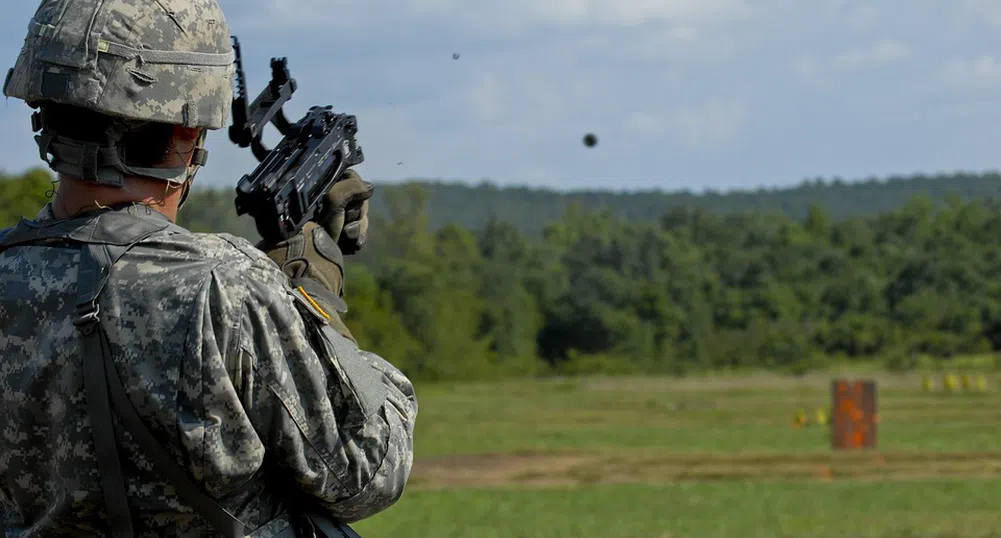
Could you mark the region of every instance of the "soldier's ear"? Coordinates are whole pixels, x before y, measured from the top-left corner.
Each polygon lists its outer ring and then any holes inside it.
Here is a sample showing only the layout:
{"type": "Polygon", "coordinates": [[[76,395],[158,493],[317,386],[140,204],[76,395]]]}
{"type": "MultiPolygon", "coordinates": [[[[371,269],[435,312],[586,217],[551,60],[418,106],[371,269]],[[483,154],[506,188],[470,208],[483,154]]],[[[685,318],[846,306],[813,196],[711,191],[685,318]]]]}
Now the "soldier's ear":
{"type": "Polygon", "coordinates": [[[173,125],[173,136],[176,141],[188,143],[197,141],[203,129],[198,128],[191,128],[179,125],[173,125]]]}
{"type": "MultiPolygon", "coordinates": [[[[191,128],[175,125],[173,126],[172,141],[173,153],[181,158],[186,166],[190,166],[194,164],[200,165],[205,163],[192,163],[196,159],[196,155],[203,140],[202,136],[204,129],[196,128],[191,128]]],[[[177,158],[168,156],[168,159],[172,159],[177,158]]]]}

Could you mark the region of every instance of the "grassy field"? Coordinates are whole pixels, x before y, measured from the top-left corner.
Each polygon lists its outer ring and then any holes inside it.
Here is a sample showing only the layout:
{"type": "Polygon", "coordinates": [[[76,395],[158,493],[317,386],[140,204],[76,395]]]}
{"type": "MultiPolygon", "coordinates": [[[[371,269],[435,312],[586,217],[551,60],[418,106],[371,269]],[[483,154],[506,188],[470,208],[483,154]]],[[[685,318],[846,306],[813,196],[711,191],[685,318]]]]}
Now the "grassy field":
{"type": "Polygon", "coordinates": [[[419,386],[421,410],[417,434],[417,457],[409,490],[397,506],[355,527],[365,538],[456,537],[479,538],[562,538],[594,536],[613,538],[724,537],[1001,537],[1001,431],[1001,386],[994,374],[985,394],[924,392],[921,375],[864,374],[879,383],[879,451],[831,452],[828,426],[793,427],[795,412],[829,408],[831,374],[791,378],[765,374],[728,377],[558,380],[419,386]]]}

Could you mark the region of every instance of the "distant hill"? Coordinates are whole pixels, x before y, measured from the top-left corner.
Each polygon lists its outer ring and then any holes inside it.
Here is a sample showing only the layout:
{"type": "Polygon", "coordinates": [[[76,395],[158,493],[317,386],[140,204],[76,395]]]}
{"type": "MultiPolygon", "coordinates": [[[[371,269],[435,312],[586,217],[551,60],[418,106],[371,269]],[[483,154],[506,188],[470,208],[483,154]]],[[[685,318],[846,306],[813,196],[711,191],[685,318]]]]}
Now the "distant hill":
{"type": "MultiPolygon", "coordinates": [[[[657,219],[673,207],[698,207],[717,214],[752,212],[781,213],[798,220],[805,218],[811,205],[819,205],[832,217],[839,220],[851,216],[871,216],[899,208],[915,196],[926,196],[937,203],[952,195],[965,199],[1001,198],[1001,174],[995,172],[928,176],[896,177],[858,181],[830,180],[809,180],[794,188],[764,189],[718,193],[667,192],[655,191],[621,193],[593,191],[559,192],[545,189],[503,188],[484,183],[477,186],[436,182],[413,182],[425,188],[428,194],[428,207],[432,224],[435,228],[452,222],[478,230],[492,217],[515,224],[523,232],[538,234],[549,223],[558,218],[569,204],[576,202],[585,209],[608,210],[628,219],[657,219]]],[[[386,193],[405,188],[406,184],[396,185],[379,185],[372,209],[377,213],[386,213],[386,193]]]]}
{"type": "MultiPolygon", "coordinates": [[[[386,216],[390,199],[409,189],[422,189],[426,197],[430,225],[436,229],[448,224],[456,224],[475,230],[482,229],[491,218],[511,223],[522,232],[536,237],[549,224],[561,217],[568,206],[575,203],[585,210],[606,210],[628,220],[654,220],[677,207],[700,208],[715,214],[762,212],[783,214],[797,220],[805,219],[812,205],[819,205],[832,219],[839,220],[853,216],[874,216],[899,208],[918,195],[940,204],[952,195],[962,199],[1001,199],[1001,172],[960,173],[929,176],[921,175],[852,181],[820,179],[805,181],[796,187],[708,193],[650,191],[640,192],[576,191],[565,192],[543,189],[500,187],[487,183],[471,185],[433,181],[419,181],[397,184],[378,184],[372,207],[372,214],[386,216]]],[[[197,231],[226,231],[254,239],[258,237],[250,217],[235,218],[232,189],[208,189],[196,187],[179,220],[181,224],[197,231]]],[[[51,175],[47,170],[35,169],[24,176],[34,178],[28,184],[40,201],[27,203],[29,215],[38,210],[34,206],[45,201],[51,175]]],[[[0,200],[0,209],[13,202],[0,200]]]]}

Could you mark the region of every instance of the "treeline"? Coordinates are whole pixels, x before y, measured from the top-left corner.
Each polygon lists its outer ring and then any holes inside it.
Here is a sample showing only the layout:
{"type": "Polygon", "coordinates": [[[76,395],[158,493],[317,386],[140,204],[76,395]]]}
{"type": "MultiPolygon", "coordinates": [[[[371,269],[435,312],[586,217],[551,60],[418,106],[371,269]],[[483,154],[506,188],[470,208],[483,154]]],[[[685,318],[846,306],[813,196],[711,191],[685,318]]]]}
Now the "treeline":
{"type": "MultiPolygon", "coordinates": [[[[572,204],[537,235],[521,231],[515,223],[494,218],[478,229],[452,224],[434,226],[428,202],[429,192],[416,184],[379,192],[385,209],[374,217],[371,244],[361,255],[349,259],[346,293],[351,307],[347,321],[364,346],[379,352],[417,378],[477,378],[557,372],[682,373],[721,368],[763,368],[804,371],[835,361],[878,361],[896,368],[909,368],[920,354],[940,359],[1001,350],[1001,204],[989,199],[912,197],[904,206],[877,216],[837,218],[815,203],[800,220],[778,212],[715,213],[698,207],[668,208],[655,219],[627,219],[610,210],[594,212],[572,204]]],[[[50,183],[31,179],[0,182],[0,200],[10,191],[23,193],[50,183]]],[[[216,194],[219,214],[233,201],[216,194]]],[[[200,207],[202,199],[192,199],[190,208],[200,207]]],[[[34,204],[45,197],[24,196],[34,204]]]]}
{"type": "Polygon", "coordinates": [[[0,228],[14,226],[22,216],[30,219],[35,217],[40,209],[47,203],[54,191],[53,177],[47,170],[35,169],[18,176],[11,176],[0,173],[0,228]]]}
{"type": "MultiPolygon", "coordinates": [[[[434,231],[453,223],[475,231],[482,231],[490,220],[509,222],[524,234],[537,238],[572,205],[590,211],[610,211],[620,218],[632,221],[656,221],[667,211],[678,208],[698,208],[717,215],[749,213],[779,213],[798,221],[807,217],[812,206],[820,207],[834,220],[856,217],[873,217],[898,209],[914,197],[926,197],[939,207],[949,196],[967,200],[1001,199],[1001,174],[994,172],[903,176],[855,181],[814,179],[805,181],[796,187],[708,193],[647,191],[643,192],[576,191],[567,192],[513,187],[501,188],[485,182],[475,186],[428,181],[399,184],[378,184],[376,197],[372,201],[372,212],[385,217],[390,211],[389,202],[393,194],[416,186],[425,192],[429,224],[434,231]]],[[[182,223],[196,231],[223,231],[257,239],[257,234],[252,220],[235,216],[233,201],[234,188],[205,188],[196,185],[189,204],[180,217],[182,223]]],[[[28,173],[37,181],[50,182],[47,170],[35,170],[28,173]]],[[[0,219],[7,211],[6,206],[0,205],[0,219]]]]}
{"type": "MultiPolygon", "coordinates": [[[[608,210],[627,220],[658,220],[666,211],[676,208],[699,208],[718,215],[755,212],[780,213],[797,220],[806,218],[811,206],[817,205],[836,220],[858,216],[875,216],[897,209],[915,196],[925,196],[937,202],[953,195],[966,199],[1001,198],[1001,174],[991,172],[900,176],[849,181],[838,178],[808,180],[795,187],[773,188],[726,192],[710,191],[702,194],[689,191],[666,192],[659,190],[636,192],[582,191],[560,192],[544,189],[502,188],[486,183],[473,186],[427,181],[418,184],[428,192],[428,207],[431,223],[436,229],[448,224],[457,224],[476,230],[482,229],[491,218],[512,223],[522,232],[538,236],[572,204],[590,211],[608,210]]],[[[373,205],[377,212],[383,212],[386,198],[376,198],[373,205]]],[[[380,194],[401,187],[379,185],[380,194]]]]}
{"type": "MultiPolygon", "coordinates": [[[[521,232],[537,238],[572,205],[591,211],[610,211],[621,218],[632,221],[656,221],[667,211],[677,208],[697,208],[719,215],[747,213],[779,213],[796,220],[805,220],[812,206],[818,206],[836,220],[852,217],[872,217],[897,209],[915,196],[925,196],[940,205],[948,196],[958,196],[965,200],[1001,198],[1001,173],[970,174],[958,173],[953,175],[896,177],[849,182],[838,179],[805,181],[798,187],[722,193],[661,192],[657,191],[625,193],[595,191],[563,193],[544,189],[501,188],[485,183],[475,186],[434,182],[419,182],[402,185],[378,183],[376,196],[372,201],[372,212],[387,216],[392,193],[407,189],[415,184],[427,193],[426,200],[429,224],[435,231],[452,223],[476,231],[482,231],[490,220],[509,222],[521,232]]],[[[251,220],[236,218],[233,208],[233,188],[211,190],[199,189],[183,217],[192,229],[221,230],[244,235],[257,235],[251,220]]]]}
{"type": "Polygon", "coordinates": [[[540,370],[679,373],[708,369],[756,367],[800,371],[821,367],[831,360],[880,361],[895,368],[908,368],[921,354],[946,360],[957,355],[993,352],[1001,346],[1001,204],[952,198],[937,210],[928,198],[916,198],[902,208],[877,217],[835,220],[817,206],[800,222],[779,214],[755,213],[716,215],[700,209],[672,209],[655,222],[627,221],[609,212],[595,213],[572,207],[537,240],[527,237],[510,224],[495,220],[476,233],[452,224],[432,233],[419,191],[389,197],[398,210],[381,228],[377,247],[364,254],[365,273],[353,269],[349,292],[379,299],[352,314],[368,338],[388,348],[406,342],[396,353],[413,359],[409,367],[424,374],[446,377],[540,370]]]}

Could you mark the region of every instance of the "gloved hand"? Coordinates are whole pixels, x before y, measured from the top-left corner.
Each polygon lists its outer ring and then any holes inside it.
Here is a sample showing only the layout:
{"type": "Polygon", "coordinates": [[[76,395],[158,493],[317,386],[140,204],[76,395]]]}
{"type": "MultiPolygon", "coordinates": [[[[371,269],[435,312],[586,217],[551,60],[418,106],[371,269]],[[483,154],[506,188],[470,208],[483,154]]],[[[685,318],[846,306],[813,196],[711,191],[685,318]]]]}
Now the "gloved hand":
{"type": "Polygon", "coordinates": [[[355,340],[338,315],[347,312],[347,305],[343,298],[344,285],[343,254],[354,254],[361,250],[367,241],[368,221],[368,200],[373,196],[374,186],[363,180],[354,170],[348,170],[327,194],[327,207],[315,218],[315,222],[308,222],[295,237],[274,245],[258,244],[258,248],[265,252],[282,270],[291,279],[293,287],[301,287],[326,315],[331,325],[348,339],[355,340]]]}
{"type": "Polygon", "coordinates": [[[350,339],[356,341],[339,316],[348,310],[347,305],[343,298],[343,287],[344,277],[342,252],[325,229],[315,222],[308,222],[298,235],[274,245],[269,245],[262,242],[256,246],[268,255],[290,279],[293,287],[302,289],[306,294],[320,309],[331,326],[341,334],[350,339]]]}
{"type": "Polygon", "coordinates": [[[368,216],[369,200],[374,192],[374,186],[360,177],[355,171],[349,169],[339,181],[333,185],[327,195],[327,208],[315,219],[337,243],[344,255],[352,255],[361,250],[366,244],[369,221],[368,216]]]}

